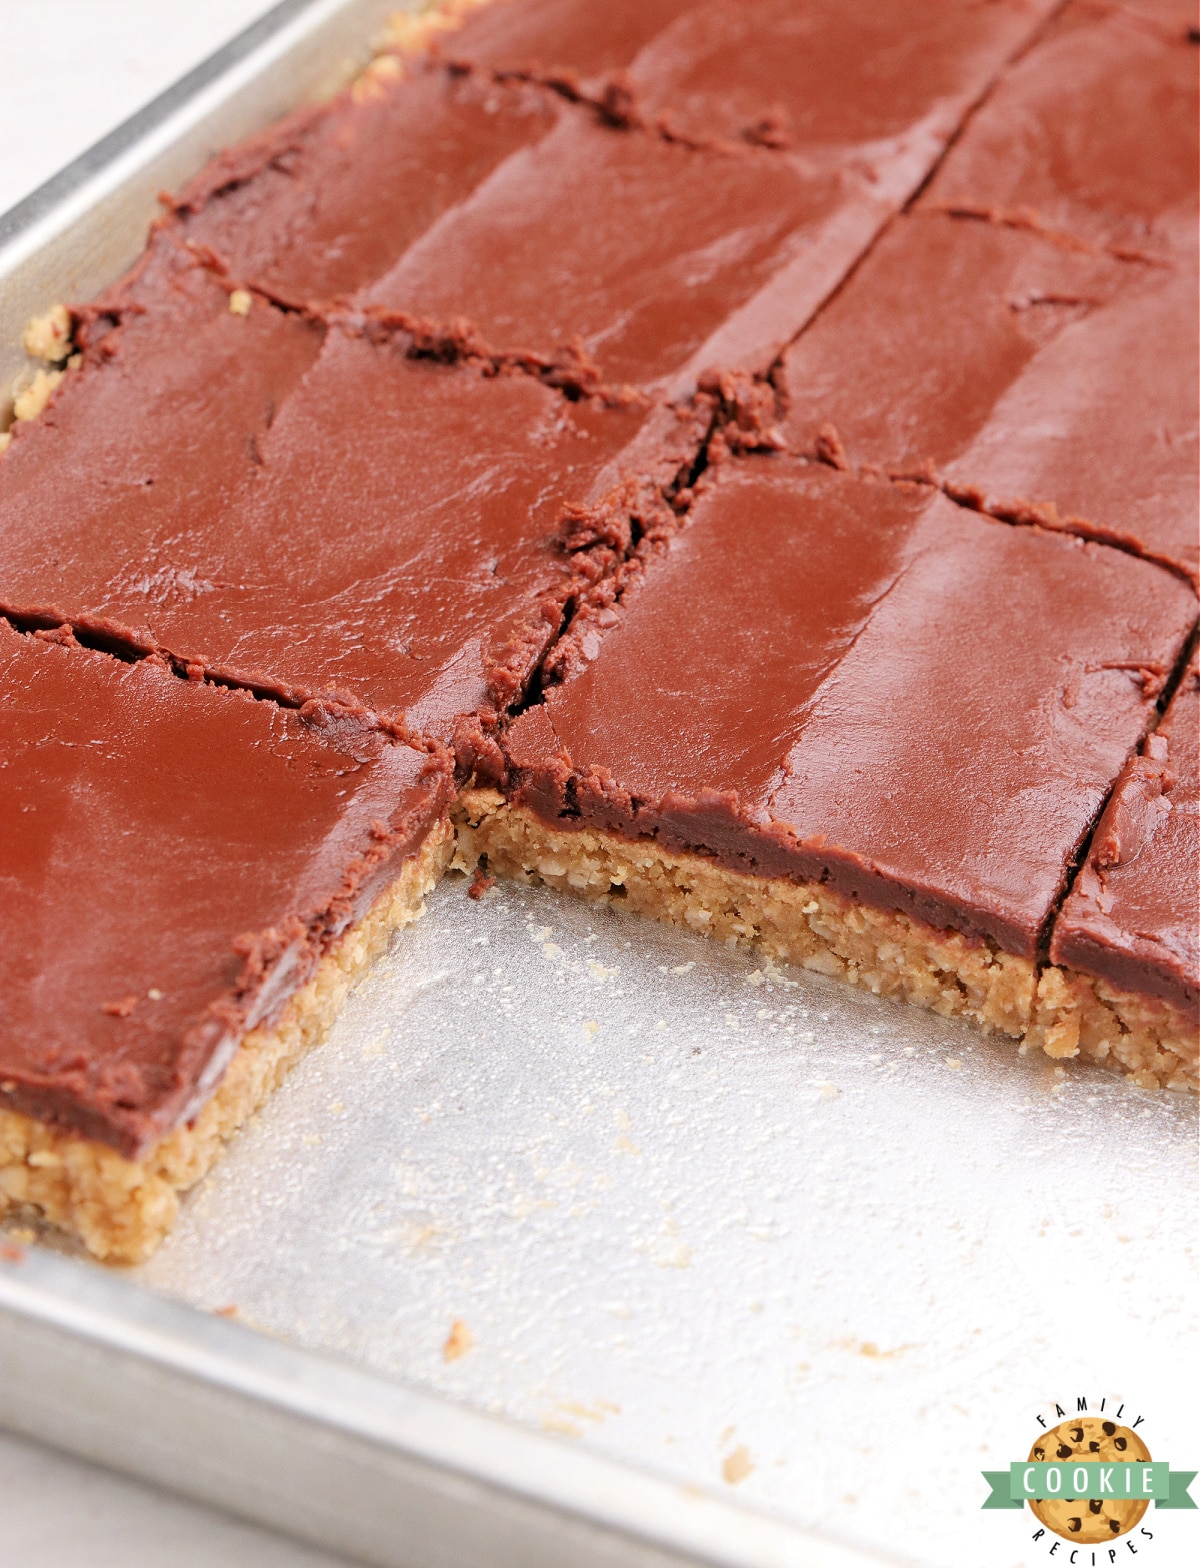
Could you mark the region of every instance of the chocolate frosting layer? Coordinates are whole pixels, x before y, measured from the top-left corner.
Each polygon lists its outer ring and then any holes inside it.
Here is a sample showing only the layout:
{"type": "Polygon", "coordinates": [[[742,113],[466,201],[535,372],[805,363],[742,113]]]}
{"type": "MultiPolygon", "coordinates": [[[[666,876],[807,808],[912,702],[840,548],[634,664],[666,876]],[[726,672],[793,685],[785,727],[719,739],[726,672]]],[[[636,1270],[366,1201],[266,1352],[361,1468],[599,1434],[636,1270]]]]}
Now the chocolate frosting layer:
{"type": "Polygon", "coordinates": [[[131,1157],[201,1108],[245,1030],[272,1019],[338,935],[361,916],[446,809],[452,788],[448,763],[372,733],[364,718],[315,705],[297,714],[238,692],[181,681],[153,659],[126,665],[104,654],[21,635],[0,625],[0,1104],[101,1140],[131,1157]]]}
{"type": "Polygon", "coordinates": [[[850,7],[836,0],[656,0],[608,0],[600,9],[590,0],[492,0],[442,39],[444,55],[480,67],[552,81],[641,121],[703,144],[718,139],[741,140],[775,148],[876,144],[881,148],[932,116],[949,132],[1006,58],[1053,8],[1053,0],[964,7],[959,0],[916,0],[904,6],[850,7]]]}
{"type": "Polygon", "coordinates": [[[1187,34],[1195,24],[1195,6],[1179,0],[1157,0],[1140,6],[1071,0],[1033,49],[1012,66],[974,117],[920,200],[923,207],[973,211],[997,221],[1030,225],[1132,256],[1169,256],[1178,244],[1168,217],[1180,207],[1194,215],[1184,242],[1194,233],[1197,186],[1198,77],[1196,44],[1187,34]]]}
{"type": "MultiPolygon", "coordinates": [[[[780,0],[745,5],[668,3],[610,8],[529,5],[502,0],[469,17],[446,46],[460,66],[406,62],[404,80],[375,80],[321,108],[304,110],[213,160],[174,203],[178,232],[235,280],[290,306],[321,307],[383,276],[427,229],[512,155],[535,145],[554,123],[566,95],[595,103],[604,120],[704,146],[794,148],[814,189],[794,212],[795,192],[779,191],[780,221],[774,225],[753,196],[735,214],[724,169],[708,176],[727,204],[724,270],[737,272],[774,229],[805,227],[832,202],[870,208],[872,221],[841,226],[839,253],[819,269],[825,289],[924,173],[978,92],[1033,24],[1033,17],[1003,3],[968,14],[946,0],[923,0],[917,10],[853,18],[831,0],[802,13],[780,0]],[[558,92],[532,85],[533,79],[555,83],[558,92]],[[850,187],[838,193],[839,171],[850,187]]],[[[700,232],[715,210],[686,189],[668,209],[657,186],[650,199],[661,212],[660,262],[696,274],[697,258],[722,240],[700,232]]],[[[695,349],[765,278],[762,256],[749,260],[744,281],[717,276],[729,293],[723,301],[687,301],[701,328],[689,346],[695,349]]],[[[549,352],[574,336],[590,336],[584,302],[579,320],[515,320],[516,338],[503,346],[549,352]]],[[[384,293],[389,304],[446,317],[464,313],[504,327],[485,306],[448,288],[434,295],[384,293]]],[[[621,161],[607,172],[615,234],[584,236],[574,266],[629,231],[629,174],[621,161]]],[[[771,341],[776,349],[813,305],[806,291],[800,315],[792,310],[771,341]]],[[[664,372],[640,366],[617,370],[614,378],[644,381],[664,372]]],[[[629,255],[638,282],[646,282],[646,256],[629,255]]],[[[624,283],[623,255],[617,253],[610,286],[624,283]]],[[[556,192],[548,209],[553,224],[565,194],[556,192]]],[[[557,160],[536,167],[553,181],[557,160]]],[[[613,322],[604,315],[598,329],[608,340],[613,322]]],[[[766,273],[788,257],[766,257],[766,273]]],[[[576,199],[568,169],[565,200],[576,199]]],[[[562,250],[561,226],[550,247],[562,250]]],[[[603,143],[589,144],[588,164],[603,143]]],[[[654,185],[654,170],[636,171],[654,185]]]]}
{"type": "Polygon", "coordinates": [[[1124,990],[1163,997],[1200,1022],[1200,916],[1197,906],[1200,875],[1200,673],[1193,659],[1162,721],[1124,771],[1092,841],[1089,854],[1057,921],[1050,950],[1053,961],[1101,978],[1124,990]]]}
{"type": "Polygon", "coordinates": [[[1036,954],[1071,863],[1118,773],[1153,718],[1154,697],[1195,621],[1195,600],[1185,584],[1145,562],[1077,539],[986,521],[925,490],[864,481],[791,459],[755,458],[726,465],[655,567],[634,583],[566,681],[513,723],[506,740],[518,799],[561,828],[591,823],[627,837],[652,836],[668,848],[702,852],[739,871],[826,881],[850,896],[989,940],[1027,958],[1036,954]]]}
{"type": "Polygon", "coordinates": [[[149,605],[196,599],[215,587],[194,559],[175,562],[145,550],[158,533],[184,540],[228,508],[251,469],[276,412],[319,355],[324,333],[304,320],[260,306],[243,317],[230,312],[228,294],[161,232],[135,274],[89,311],[81,334],[86,345],[81,368],[70,371],[41,417],[13,425],[11,446],[0,461],[0,611],[54,624],[67,616],[53,606],[74,574],[101,586],[105,601],[129,596],[149,605]]]}
{"type": "Polygon", "coordinates": [[[695,9],[702,0],[606,0],[601,8],[592,0],[488,0],[487,4],[465,13],[439,42],[443,56],[502,74],[528,75],[570,84],[607,76],[628,66],[642,46],[680,17],[695,9]]]}
{"type": "MultiPolygon", "coordinates": [[[[546,138],[507,159],[462,203],[444,213],[390,270],[360,295],[363,304],[440,319],[464,312],[493,347],[546,354],[577,340],[607,381],[688,393],[710,365],[764,372],[890,217],[923,181],[964,114],[1015,48],[1030,35],[1044,6],[964,8],[938,0],[880,11],[866,24],[834,2],[803,8],[759,0],[752,5],[696,4],[645,45],[620,80],[587,89],[602,113],[572,113],[546,138]]],[[[529,49],[547,12],[513,2],[469,21],[451,40],[457,54],[486,63],[519,58],[502,45],[475,50],[472,39],[517,28],[529,49]]],[[[579,72],[593,68],[596,23],[568,8],[546,36],[579,72]]]]}
{"type": "Polygon", "coordinates": [[[435,224],[386,275],[361,294],[361,305],[442,319],[464,312],[494,349],[551,354],[559,345],[576,341],[610,384],[665,385],[700,350],[713,332],[807,244],[812,244],[843,201],[838,171],[810,174],[770,152],[748,148],[738,154],[702,154],[642,132],[605,129],[576,113],[534,147],[507,160],[470,198],[435,224]]]}
{"type": "Polygon", "coordinates": [[[987,422],[970,445],[944,471],[952,492],[1001,516],[1032,519],[1128,547],[1187,575],[1195,585],[1200,575],[1200,450],[1197,443],[1196,409],[1200,400],[1200,319],[1194,264],[1147,276],[1142,285],[1075,324],[1042,350],[993,407],[987,422]]]}
{"type": "MultiPolygon", "coordinates": [[[[620,486],[622,451],[644,422],[646,411],[569,400],[527,375],[500,375],[408,357],[407,339],[375,343],[333,331],[310,365],[311,329],[259,302],[241,319],[220,304],[194,322],[182,308],[138,316],[99,345],[112,350],[102,367],[69,377],[45,417],[22,429],[0,465],[0,607],[28,624],[57,624],[139,645],[296,704],[321,693],[338,692],[447,742],[463,722],[473,734],[521,689],[560,625],[567,603],[613,565],[628,543],[629,525],[571,553],[559,540],[571,506],[597,500],[593,485],[620,486]],[[304,345],[304,362],[273,408],[261,378],[282,375],[287,362],[275,348],[252,353],[261,333],[304,345]]],[[[659,466],[681,462],[690,429],[672,417],[673,441],[659,466]]]]}
{"type": "Polygon", "coordinates": [[[1130,548],[1195,578],[1197,567],[1197,314],[1193,270],[1180,263],[1153,268],[1071,250],[1026,232],[938,214],[901,218],[822,314],[787,353],[782,381],[789,408],[787,435],[794,450],[943,483],[959,498],[998,515],[1063,528],[1130,548]]]}
{"type": "Polygon", "coordinates": [[[210,252],[232,279],[290,305],[317,304],[350,293],[384,273],[443,210],[464,198],[493,168],[518,149],[536,142],[555,122],[560,101],[554,94],[518,83],[501,84],[479,74],[453,74],[444,69],[409,67],[415,76],[342,95],[329,107],[302,111],[216,159],[178,197],[176,223],[183,239],[210,252]]]}
{"type": "Polygon", "coordinates": [[[879,172],[907,140],[932,136],[943,144],[1010,55],[1025,42],[1054,7],[1054,0],[963,7],[959,0],[911,0],[903,5],[854,6],[835,0],[706,0],[694,5],[642,49],[632,63],[626,77],[636,110],[671,132],[702,143],[717,138],[745,141],[820,158],[850,154],[879,172]]]}

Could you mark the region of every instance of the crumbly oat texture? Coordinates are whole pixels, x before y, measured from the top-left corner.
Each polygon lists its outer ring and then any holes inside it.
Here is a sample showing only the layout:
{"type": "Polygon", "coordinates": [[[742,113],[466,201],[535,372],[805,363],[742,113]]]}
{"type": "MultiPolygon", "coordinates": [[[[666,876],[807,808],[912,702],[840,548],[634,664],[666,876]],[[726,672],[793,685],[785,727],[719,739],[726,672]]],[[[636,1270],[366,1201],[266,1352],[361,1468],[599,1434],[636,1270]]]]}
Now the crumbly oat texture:
{"type": "Polygon", "coordinates": [[[772,956],[886,996],[897,996],[941,1014],[967,1016],[986,1031],[1022,1036],[1031,1017],[1036,981],[1034,964],[954,932],[939,931],[903,914],[867,907],[818,884],[755,877],[724,868],[698,855],[669,853],[651,841],[629,842],[591,828],[557,832],[492,790],[476,790],[463,793],[454,812],[459,840],[455,866],[468,871],[486,854],[489,871],[518,879],[535,880],[594,899],[616,895],[631,910],[720,939],[730,945],[754,944],[772,956]]]}
{"type": "Polygon", "coordinates": [[[1200,1042],[1195,1025],[1184,1012],[1167,1000],[1122,990],[1101,978],[1063,967],[1048,966],[1040,976],[1033,1017],[1023,1049],[1040,1048],[1050,1057],[1062,1059],[1080,1057],[1122,1072],[1144,1088],[1198,1089],[1200,1042]]]}
{"type": "Polygon", "coordinates": [[[966,1016],[984,1030],[1021,1038],[1023,1053],[1034,1047],[1057,1059],[1078,1056],[1123,1073],[1145,1088],[1197,1089],[1197,1032],[1186,1016],[1166,1001],[1122,991],[1099,979],[1049,965],[1038,975],[1036,964],[952,931],[940,931],[907,916],[864,906],[819,885],[752,877],[723,868],[699,856],[668,853],[649,840],[633,843],[593,829],[556,831],[493,790],[471,790],[461,795],[454,812],[458,835],[455,868],[470,872],[485,855],[489,872],[526,881],[538,881],[594,899],[617,896],[628,909],[735,944],[754,944],[772,956],[887,996],[896,996],[941,1014],[966,1016]]]}
{"type": "Polygon", "coordinates": [[[28,421],[37,418],[47,406],[53,393],[61,382],[65,372],[61,369],[51,369],[39,368],[28,383],[14,398],[13,407],[14,418],[19,421],[28,421]]]}
{"type": "Polygon", "coordinates": [[[435,0],[416,13],[405,10],[396,12],[388,19],[385,47],[405,56],[425,52],[440,34],[457,30],[469,13],[494,1],[489,0],[435,0]]]}
{"type": "MultiPolygon", "coordinates": [[[[67,370],[78,363],[74,350],[72,317],[66,306],[60,303],[53,306],[43,315],[30,318],[23,335],[23,346],[30,359],[38,362],[32,373],[25,372],[13,392],[12,415],[14,421],[27,421],[37,418],[44,410],[67,370]]],[[[6,450],[12,439],[11,430],[0,433],[0,456],[6,450]]]]}
{"type": "Polygon", "coordinates": [[[31,357],[52,365],[60,364],[70,357],[73,349],[71,316],[66,306],[60,303],[52,307],[45,315],[31,318],[25,330],[23,341],[25,350],[31,357]]]}
{"type": "Polygon", "coordinates": [[[325,1038],[351,990],[384,951],[392,934],[423,914],[423,899],[444,872],[455,845],[451,825],[443,820],[361,921],[352,926],[323,958],[308,983],[292,996],[276,1024],[247,1033],[211,1100],[192,1123],[169,1133],[142,1160],[127,1160],[105,1144],[69,1135],[24,1115],[0,1110],[0,1220],[9,1210],[24,1210],[79,1239],[93,1256],[111,1263],[135,1264],[147,1258],[171,1228],[178,1211],[180,1194],[194,1186],[212,1167],[235,1132],[267,1100],[297,1062],[325,1038]]]}

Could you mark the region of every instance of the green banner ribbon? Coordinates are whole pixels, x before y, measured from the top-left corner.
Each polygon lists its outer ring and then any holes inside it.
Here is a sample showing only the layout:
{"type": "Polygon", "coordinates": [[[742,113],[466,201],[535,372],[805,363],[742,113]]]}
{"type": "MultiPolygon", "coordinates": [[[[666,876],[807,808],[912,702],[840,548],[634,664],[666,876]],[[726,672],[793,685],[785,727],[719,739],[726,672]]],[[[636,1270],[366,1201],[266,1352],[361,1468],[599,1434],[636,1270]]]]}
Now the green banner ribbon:
{"type": "Polygon", "coordinates": [[[1096,1499],[1154,1501],[1159,1508],[1195,1509],[1197,1505],[1187,1490],[1197,1474],[1193,1471],[1171,1471],[1165,1462],[1104,1462],[1067,1460],[1062,1462],[1013,1462],[1007,1470],[981,1472],[991,1491],[982,1505],[984,1509],[1020,1509],[1026,1501],[1096,1499]]]}
{"type": "Polygon", "coordinates": [[[982,1505],[983,1509],[1021,1509],[1025,1505],[1021,1499],[1014,1501],[1010,1496],[1010,1474],[1008,1470],[982,1471],[984,1477],[992,1491],[982,1505]]]}
{"type": "Polygon", "coordinates": [[[1197,1471],[1176,1471],[1169,1473],[1169,1496],[1165,1499],[1156,1499],[1156,1508],[1197,1509],[1197,1504],[1190,1495],[1188,1489],[1191,1483],[1195,1479],[1197,1471]]]}
{"type": "Polygon", "coordinates": [[[1010,1496],[1020,1501],[1065,1499],[1152,1500],[1169,1497],[1169,1469],[1166,1463],[1140,1462],[1099,1462],[1068,1459],[1064,1461],[1013,1463],[1010,1467],[1010,1496]]]}

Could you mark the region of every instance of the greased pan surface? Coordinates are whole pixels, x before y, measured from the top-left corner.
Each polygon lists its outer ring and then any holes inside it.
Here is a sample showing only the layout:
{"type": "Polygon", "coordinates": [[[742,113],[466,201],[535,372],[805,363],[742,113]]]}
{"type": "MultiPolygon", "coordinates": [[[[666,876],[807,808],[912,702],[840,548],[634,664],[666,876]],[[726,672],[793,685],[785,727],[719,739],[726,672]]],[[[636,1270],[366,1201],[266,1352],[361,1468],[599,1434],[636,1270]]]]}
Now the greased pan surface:
{"type": "MultiPolygon", "coordinates": [[[[246,1320],[468,1405],[794,1521],[941,1567],[1005,1568],[1026,1558],[1029,1515],[985,1512],[982,1472],[1026,1457],[1047,1400],[1129,1400],[1153,1453],[1191,1450],[1179,1376],[1195,1321],[1195,1109],[1186,1096],[1143,1092],[1108,1074],[1016,1055],[1014,1044],[622,913],[502,882],[477,904],[451,876],[350,1003],[331,1039],[300,1068],[188,1207],[177,1230],[136,1277],[154,1289],[214,1309],[235,1305],[246,1320]]],[[[1156,1513],[1154,1546],[1167,1561],[1167,1534],[1187,1541],[1185,1516],[1156,1513]]]]}

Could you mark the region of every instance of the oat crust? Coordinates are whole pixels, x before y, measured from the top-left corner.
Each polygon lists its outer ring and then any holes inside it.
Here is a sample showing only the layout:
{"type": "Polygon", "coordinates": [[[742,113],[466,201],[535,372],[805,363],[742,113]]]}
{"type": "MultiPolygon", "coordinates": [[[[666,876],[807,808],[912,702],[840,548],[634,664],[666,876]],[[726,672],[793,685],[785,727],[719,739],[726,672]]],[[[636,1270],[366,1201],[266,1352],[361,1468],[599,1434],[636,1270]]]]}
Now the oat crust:
{"type": "Polygon", "coordinates": [[[895,996],[946,1016],[965,1016],[985,1031],[1019,1039],[1022,1053],[1038,1048],[1055,1060],[1078,1056],[1126,1074],[1141,1086],[1197,1090],[1198,1039],[1194,1024],[1167,1001],[1120,991],[1101,979],[1007,954],[988,941],[936,929],[907,915],[868,907],[818,884],[755,877],[728,870],[701,856],[666,852],[651,840],[630,842],[594,829],[556,830],[493,790],[468,790],[453,809],[458,832],[457,868],[471,872],[486,855],[488,873],[542,883],[589,898],[617,898],[630,910],[734,944],[753,944],[772,956],[887,996],[895,996]]]}

